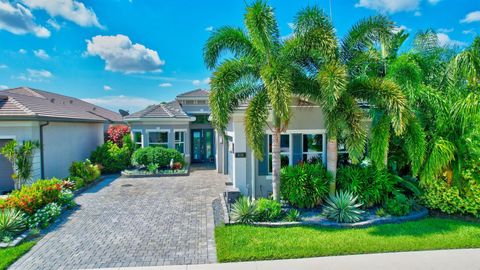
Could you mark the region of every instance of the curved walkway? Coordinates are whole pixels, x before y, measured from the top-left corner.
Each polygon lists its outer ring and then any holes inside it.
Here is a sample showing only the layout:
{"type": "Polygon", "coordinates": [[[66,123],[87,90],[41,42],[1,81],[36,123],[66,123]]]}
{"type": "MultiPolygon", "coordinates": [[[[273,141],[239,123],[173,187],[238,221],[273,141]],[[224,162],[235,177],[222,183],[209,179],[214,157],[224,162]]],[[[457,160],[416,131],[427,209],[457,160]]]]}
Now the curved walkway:
{"type": "Polygon", "coordinates": [[[12,265],[10,269],[70,269],[168,265],[212,263],[216,261],[213,231],[213,219],[212,202],[224,188],[225,178],[213,170],[202,170],[194,168],[190,176],[180,177],[140,178],[135,179],[119,178],[107,179],[81,194],[75,201],[81,206],[69,215],[64,217],[61,223],[56,226],[23,257],[12,265]]]}

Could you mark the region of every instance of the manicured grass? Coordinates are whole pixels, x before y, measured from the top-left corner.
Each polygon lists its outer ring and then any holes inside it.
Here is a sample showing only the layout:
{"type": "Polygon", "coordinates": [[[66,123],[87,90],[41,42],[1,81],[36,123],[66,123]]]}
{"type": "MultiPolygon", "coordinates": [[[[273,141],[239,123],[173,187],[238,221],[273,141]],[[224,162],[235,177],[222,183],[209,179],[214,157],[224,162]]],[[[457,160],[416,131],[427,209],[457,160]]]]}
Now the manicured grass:
{"type": "Polygon", "coordinates": [[[35,244],[34,240],[30,242],[26,242],[14,247],[0,249],[0,270],[2,270],[7,269],[7,268],[35,245],[35,244]]]}
{"type": "Polygon", "coordinates": [[[480,248],[480,223],[475,223],[456,220],[435,218],[428,218],[420,221],[383,225],[360,229],[337,229],[305,226],[273,228],[240,225],[217,227],[215,231],[218,261],[222,262],[309,257],[354,254],[440,249],[463,248],[480,248]]]}

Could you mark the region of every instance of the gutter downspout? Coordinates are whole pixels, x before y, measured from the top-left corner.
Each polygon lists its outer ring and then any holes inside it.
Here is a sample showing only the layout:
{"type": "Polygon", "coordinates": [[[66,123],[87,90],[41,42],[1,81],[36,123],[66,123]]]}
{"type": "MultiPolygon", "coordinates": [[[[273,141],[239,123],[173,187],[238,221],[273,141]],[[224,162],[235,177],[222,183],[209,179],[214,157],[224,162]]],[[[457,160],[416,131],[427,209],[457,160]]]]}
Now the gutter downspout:
{"type": "Polygon", "coordinates": [[[48,126],[50,122],[48,121],[43,124],[40,125],[40,149],[41,167],[41,179],[44,179],[45,177],[45,168],[44,155],[43,138],[43,127],[48,126]]]}

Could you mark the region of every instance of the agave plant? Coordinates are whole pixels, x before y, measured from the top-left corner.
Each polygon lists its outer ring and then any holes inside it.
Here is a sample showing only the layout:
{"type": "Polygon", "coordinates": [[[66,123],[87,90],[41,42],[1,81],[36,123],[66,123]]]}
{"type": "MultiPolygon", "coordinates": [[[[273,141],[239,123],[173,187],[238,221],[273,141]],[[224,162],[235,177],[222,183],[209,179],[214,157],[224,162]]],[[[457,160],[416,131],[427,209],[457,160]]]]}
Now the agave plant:
{"type": "Polygon", "coordinates": [[[326,200],[326,205],[324,206],[323,213],[328,219],[333,220],[340,223],[351,223],[360,221],[361,215],[365,212],[359,208],[363,205],[360,203],[356,203],[357,199],[357,196],[354,196],[352,192],[346,191],[339,191],[334,195],[330,195],[326,200]]]}
{"type": "Polygon", "coordinates": [[[25,230],[26,229],[25,216],[21,211],[13,209],[5,209],[0,211],[0,234],[1,238],[15,235],[25,230]]]}
{"type": "Polygon", "coordinates": [[[254,201],[247,197],[241,197],[232,205],[231,214],[231,219],[235,222],[246,224],[250,224],[254,222],[258,214],[257,207],[254,201]]]}

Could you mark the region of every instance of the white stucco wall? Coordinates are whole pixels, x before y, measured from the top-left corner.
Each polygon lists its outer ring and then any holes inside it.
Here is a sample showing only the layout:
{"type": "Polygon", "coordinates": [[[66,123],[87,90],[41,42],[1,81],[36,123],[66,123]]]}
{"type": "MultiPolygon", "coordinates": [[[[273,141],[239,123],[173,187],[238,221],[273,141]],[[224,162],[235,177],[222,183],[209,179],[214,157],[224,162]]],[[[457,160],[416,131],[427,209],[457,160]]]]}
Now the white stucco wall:
{"type": "MultiPolygon", "coordinates": [[[[0,139],[14,139],[21,143],[26,140],[37,141],[39,140],[39,123],[32,121],[0,121],[0,139]]],[[[41,176],[41,171],[40,152],[41,151],[37,150],[34,156],[33,163],[33,175],[32,180],[38,180],[41,176]]],[[[9,183],[6,185],[13,185],[13,182],[9,183]]],[[[0,186],[6,186],[3,182],[0,186]]]]}
{"type": "Polygon", "coordinates": [[[45,178],[58,177],[66,177],[69,175],[68,170],[73,161],[84,160],[90,156],[91,152],[104,142],[104,123],[79,123],[51,122],[43,128],[44,132],[44,142],[45,178]]]}

